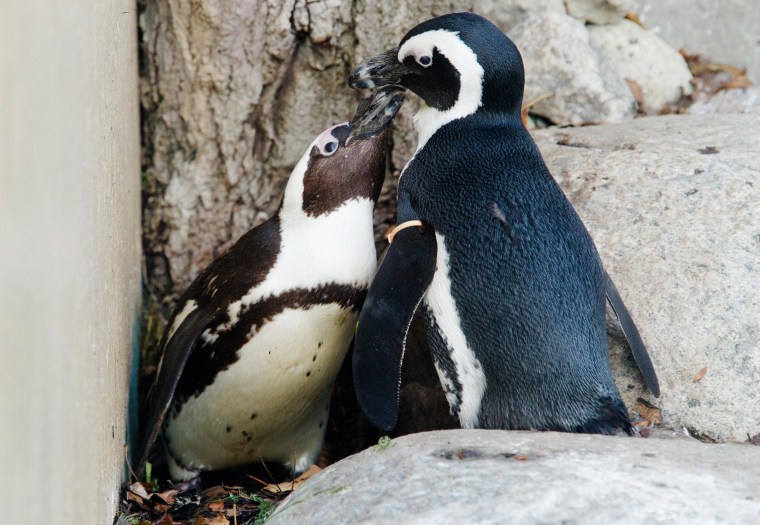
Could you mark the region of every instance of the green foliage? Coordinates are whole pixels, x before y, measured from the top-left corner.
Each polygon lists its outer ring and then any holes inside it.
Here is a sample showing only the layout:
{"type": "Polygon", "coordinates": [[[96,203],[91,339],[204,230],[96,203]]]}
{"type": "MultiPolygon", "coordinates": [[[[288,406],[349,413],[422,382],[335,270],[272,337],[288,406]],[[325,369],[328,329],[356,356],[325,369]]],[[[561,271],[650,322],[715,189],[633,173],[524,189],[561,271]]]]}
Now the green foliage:
{"type": "Polygon", "coordinates": [[[151,486],[155,490],[157,490],[159,482],[158,478],[152,476],[152,465],[150,462],[146,462],[145,467],[145,482],[151,486]]]}
{"type": "Polygon", "coordinates": [[[255,493],[247,493],[241,490],[236,494],[230,493],[227,497],[229,500],[236,504],[242,499],[244,499],[255,502],[258,507],[257,515],[253,518],[242,524],[245,525],[263,525],[273,511],[275,507],[274,502],[255,493]]]}
{"type": "Polygon", "coordinates": [[[374,448],[382,450],[389,448],[392,444],[392,441],[390,437],[386,435],[385,435],[381,437],[380,437],[377,444],[374,447],[374,448]]]}

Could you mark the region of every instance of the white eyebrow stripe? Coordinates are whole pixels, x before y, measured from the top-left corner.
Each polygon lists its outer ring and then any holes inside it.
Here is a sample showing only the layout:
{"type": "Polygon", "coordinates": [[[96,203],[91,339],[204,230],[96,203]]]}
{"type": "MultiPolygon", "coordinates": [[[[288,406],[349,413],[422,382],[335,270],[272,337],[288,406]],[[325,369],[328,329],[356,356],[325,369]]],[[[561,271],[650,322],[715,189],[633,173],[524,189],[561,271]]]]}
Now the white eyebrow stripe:
{"type": "Polygon", "coordinates": [[[484,71],[472,49],[461,40],[459,33],[441,29],[426,32],[412,37],[401,46],[398,53],[398,58],[401,63],[408,56],[412,55],[416,57],[422,54],[428,54],[433,55],[433,49],[437,48],[439,53],[445,56],[458,71],[460,75],[460,90],[454,106],[447,110],[442,111],[429,107],[424,107],[418,111],[414,118],[414,122],[419,138],[417,152],[421,149],[433,134],[442,126],[456,119],[465,117],[476,112],[482,104],[484,71]]]}

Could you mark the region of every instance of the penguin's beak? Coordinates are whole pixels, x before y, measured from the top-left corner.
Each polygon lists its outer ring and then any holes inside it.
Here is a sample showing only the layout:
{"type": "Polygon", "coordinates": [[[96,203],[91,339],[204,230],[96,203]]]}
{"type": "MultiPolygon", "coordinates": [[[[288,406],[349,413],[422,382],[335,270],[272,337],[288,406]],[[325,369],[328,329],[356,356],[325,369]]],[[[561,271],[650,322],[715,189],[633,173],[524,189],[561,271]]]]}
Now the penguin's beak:
{"type": "Polygon", "coordinates": [[[372,89],[390,85],[395,85],[400,83],[403,76],[409,72],[405,65],[398,61],[398,54],[399,48],[395,47],[383,53],[377,55],[361,63],[354,69],[349,77],[349,86],[355,89],[372,89]]]}
{"type": "Polygon", "coordinates": [[[353,118],[350,123],[352,129],[349,140],[375,136],[387,129],[403,103],[404,97],[404,88],[396,85],[390,85],[381,88],[374,92],[372,96],[361,101],[353,118]]]}

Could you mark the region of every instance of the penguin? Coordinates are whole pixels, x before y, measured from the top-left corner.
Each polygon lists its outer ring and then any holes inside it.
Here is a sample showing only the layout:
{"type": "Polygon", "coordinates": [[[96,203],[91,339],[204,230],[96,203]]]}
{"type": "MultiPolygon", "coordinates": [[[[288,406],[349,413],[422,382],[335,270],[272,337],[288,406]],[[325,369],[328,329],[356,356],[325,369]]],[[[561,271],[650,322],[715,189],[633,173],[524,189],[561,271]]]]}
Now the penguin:
{"type": "Polygon", "coordinates": [[[648,388],[659,398],[659,383],[646,348],[581,219],[554,180],[520,117],[525,75],[521,56],[514,43],[489,21],[472,13],[454,13],[428,20],[409,31],[397,47],[360,63],[350,75],[349,85],[357,89],[375,89],[395,84],[413,92],[425,102],[413,119],[419,139],[417,149],[401,173],[397,193],[397,225],[389,239],[391,243],[371,285],[359,319],[352,363],[357,400],[372,424],[389,431],[395,426],[398,411],[400,374],[407,332],[416,309],[422,309],[435,366],[453,416],[463,428],[525,429],[607,434],[634,431],[610,370],[605,324],[607,300],[615,311],[648,388]]]}
{"type": "Polygon", "coordinates": [[[390,122],[403,101],[403,90],[390,87],[361,103],[353,120],[327,129],[313,141],[290,175],[279,209],[270,219],[246,233],[227,251],[201,272],[181,297],[160,342],[161,356],[152,392],[142,454],[137,471],[141,472],[162,429],[170,475],[174,481],[195,480],[201,471],[212,471],[260,461],[273,461],[299,473],[313,464],[320,453],[325,433],[332,386],[354,334],[359,309],[377,265],[373,226],[373,212],[385,175],[386,142],[390,122]]]}

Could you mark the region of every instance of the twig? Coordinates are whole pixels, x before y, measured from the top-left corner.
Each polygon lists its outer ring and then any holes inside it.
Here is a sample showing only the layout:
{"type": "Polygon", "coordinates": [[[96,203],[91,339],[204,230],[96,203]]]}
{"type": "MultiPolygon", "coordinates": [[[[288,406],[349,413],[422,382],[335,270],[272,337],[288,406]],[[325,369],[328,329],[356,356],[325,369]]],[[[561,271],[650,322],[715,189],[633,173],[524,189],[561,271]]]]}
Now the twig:
{"type": "Polygon", "coordinates": [[[139,479],[133,470],[130,463],[129,458],[128,450],[128,446],[126,443],[124,446],[125,456],[125,460],[127,467],[135,481],[135,482],[139,481],[139,479]]]}

